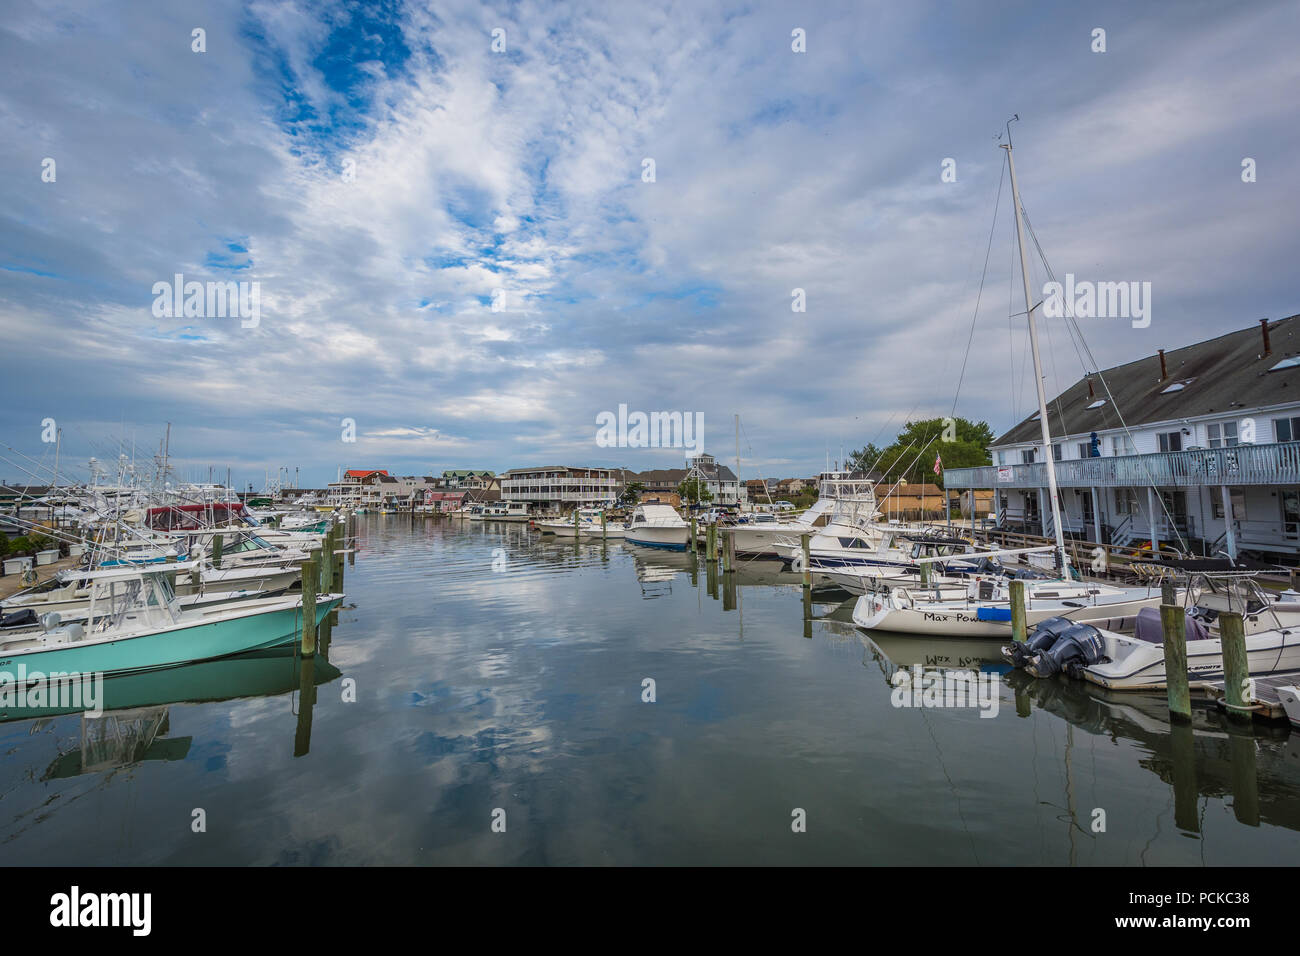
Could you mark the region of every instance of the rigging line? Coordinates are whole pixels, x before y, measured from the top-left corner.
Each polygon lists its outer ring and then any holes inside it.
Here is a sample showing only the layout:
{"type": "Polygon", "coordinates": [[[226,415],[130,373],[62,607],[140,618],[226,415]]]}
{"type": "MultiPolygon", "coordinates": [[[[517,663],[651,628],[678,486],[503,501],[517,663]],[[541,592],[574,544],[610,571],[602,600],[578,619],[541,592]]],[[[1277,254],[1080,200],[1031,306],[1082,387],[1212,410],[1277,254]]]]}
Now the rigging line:
{"type": "MultiPolygon", "coordinates": [[[[1116,402],[1100,366],[1092,352],[1073,313],[1072,305],[1063,299],[1065,316],[1068,322],[1073,324],[1089,361],[1096,370],[1110,404],[1114,408],[1125,435],[1132,442],[1132,433],[1117,402],[1116,402]]],[[[1190,553],[1190,547],[1179,530],[1167,505],[1143,456],[1135,456],[1139,461],[1139,465],[1146,476],[1150,487],[1157,492],[1155,496],[1166,519],[1183,552],[1190,553]]],[[[1047,260],[1025,212],[1024,214],[1025,224],[1049,277],[1053,282],[1057,281],[1054,271],[1047,260]]],[[[1155,540],[1150,541],[1155,558],[1155,540]]]]}
{"type": "Polygon", "coordinates": [[[967,344],[954,394],[951,416],[955,418],[956,409],[969,357],[985,281],[987,275],[1002,190],[1006,169],[1006,161],[1003,162],[994,205],[994,211],[987,244],[985,257],[967,344]]]}

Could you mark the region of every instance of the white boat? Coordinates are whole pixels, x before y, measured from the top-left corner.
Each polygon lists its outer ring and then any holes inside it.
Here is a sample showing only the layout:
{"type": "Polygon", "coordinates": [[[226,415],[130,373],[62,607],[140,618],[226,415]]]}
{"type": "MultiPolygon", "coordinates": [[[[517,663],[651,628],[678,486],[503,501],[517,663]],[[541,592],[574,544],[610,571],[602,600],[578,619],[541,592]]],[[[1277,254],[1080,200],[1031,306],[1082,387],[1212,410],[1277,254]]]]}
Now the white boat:
{"type": "MultiPolygon", "coordinates": [[[[852,619],[858,627],[895,633],[985,639],[1010,638],[1010,581],[1003,577],[974,577],[961,586],[901,587],[864,595],[856,602],[852,619]]],[[[1050,579],[1025,581],[1026,623],[1029,628],[1055,616],[1110,627],[1122,627],[1131,622],[1143,608],[1157,607],[1161,599],[1160,588],[1122,588],[1099,582],[1078,582],[1050,579]]]]}
{"type": "Polygon", "coordinates": [[[623,523],[607,521],[602,529],[601,519],[602,511],[598,509],[579,509],[577,523],[571,518],[567,520],[563,518],[534,521],[534,527],[543,534],[553,534],[560,538],[598,538],[619,539],[624,538],[626,532],[623,523]]]}
{"type": "MultiPolygon", "coordinates": [[[[1248,670],[1252,678],[1300,670],[1300,601],[1280,600],[1255,588],[1250,582],[1248,599],[1244,600],[1228,590],[1195,588],[1186,611],[1186,648],[1188,676],[1191,681],[1212,681],[1224,678],[1224,668],[1218,615],[1227,609],[1242,612],[1248,670]]],[[[1166,677],[1161,616],[1159,609],[1150,609],[1140,614],[1130,635],[1099,627],[1101,661],[1077,669],[1077,675],[1104,688],[1119,690],[1159,689],[1166,685],[1166,677]]]]}
{"type": "Polygon", "coordinates": [[[690,527],[671,506],[644,504],[637,506],[626,525],[625,540],[629,543],[672,550],[686,550],[690,527]]]}
{"type": "Polygon", "coordinates": [[[725,533],[733,537],[735,553],[739,556],[754,557],[770,557],[779,556],[778,547],[782,541],[799,538],[803,533],[816,533],[829,519],[834,499],[830,497],[821,497],[804,514],[792,519],[786,519],[773,512],[757,512],[746,515],[743,523],[727,526],[725,533]]]}
{"type": "Polygon", "coordinates": [[[1300,728],[1300,686],[1283,686],[1278,688],[1278,695],[1287,716],[1293,726],[1300,728]]]}

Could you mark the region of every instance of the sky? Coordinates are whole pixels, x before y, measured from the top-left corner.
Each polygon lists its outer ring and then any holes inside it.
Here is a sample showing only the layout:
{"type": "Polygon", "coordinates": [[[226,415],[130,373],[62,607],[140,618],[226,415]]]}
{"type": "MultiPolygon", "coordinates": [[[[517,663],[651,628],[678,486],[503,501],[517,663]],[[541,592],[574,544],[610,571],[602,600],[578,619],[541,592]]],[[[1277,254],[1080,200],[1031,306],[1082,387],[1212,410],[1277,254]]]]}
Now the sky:
{"type": "MultiPolygon", "coordinates": [[[[883,445],[909,420],[956,413],[1005,431],[1034,404],[1002,139],[1009,125],[1024,208],[1053,271],[1083,280],[1151,282],[1150,325],[1119,318],[1079,319],[1081,332],[1102,367],[1300,312],[1300,57],[1300,3],[629,3],[53,3],[6,0],[0,23],[0,312],[6,401],[0,404],[0,480],[49,478],[57,429],[62,474],[84,479],[87,459],[150,458],[171,423],[169,454],[179,480],[232,479],[241,489],[285,468],[304,487],[321,487],[343,468],[384,468],[402,474],[553,464],[654,468],[681,466],[684,450],[598,445],[597,415],[618,410],[703,414],[705,450],[733,463],[739,414],[742,478],[810,475],[868,441],[883,445]],[[256,284],[257,316],[170,315],[156,289],[180,273],[186,282],[256,284]]],[[[1074,382],[1087,367],[1060,321],[1041,321],[1049,392],[1074,382]]]]}

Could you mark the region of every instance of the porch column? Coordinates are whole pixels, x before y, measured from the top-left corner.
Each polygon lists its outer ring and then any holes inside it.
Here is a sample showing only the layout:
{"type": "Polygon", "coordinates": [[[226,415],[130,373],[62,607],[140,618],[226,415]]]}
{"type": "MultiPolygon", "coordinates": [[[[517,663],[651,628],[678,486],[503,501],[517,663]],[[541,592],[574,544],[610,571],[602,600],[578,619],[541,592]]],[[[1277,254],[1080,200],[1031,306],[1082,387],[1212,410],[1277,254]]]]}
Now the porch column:
{"type": "Polygon", "coordinates": [[[1157,553],[1159,547],[1155,488],[1148,486],[1147,491],[1148,505],[1150,524],[1150,535],[1151,547],[1153,556],[1157,553]]]}
{"type": "Polygon", "coordinates": [[[1235,561],[1237,557],[1237,551],[1231,503],[1231,496],[1227,486],[1221,486],[1220,490],[1225,523],[1227,548],[1230,559],[1235,561]]]}
{"type": "Polygon", "coordinates": [[[1098,491],[1096,487],[1092,487],[1090,490],[1093,514],[1093,518],[1094,544],[1101,545],[1101,525],[1099,499],[1098,491]]]}

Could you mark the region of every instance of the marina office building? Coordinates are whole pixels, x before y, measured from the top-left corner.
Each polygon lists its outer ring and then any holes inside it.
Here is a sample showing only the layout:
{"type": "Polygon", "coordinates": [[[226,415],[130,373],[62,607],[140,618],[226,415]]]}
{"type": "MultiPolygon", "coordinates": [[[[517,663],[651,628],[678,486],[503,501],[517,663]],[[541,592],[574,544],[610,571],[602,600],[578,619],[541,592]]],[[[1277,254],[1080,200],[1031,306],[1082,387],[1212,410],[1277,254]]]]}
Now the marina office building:
{"type": "MultiPolygon", "coordinates": [[[[1196,555],[1250,555],[1293,563],[1300,550],[1300,315],[1254,326],[1186,347],[1154,355],[1086,376],[1047,404],[1064,531],[1070,537],[1123,547],[1165,543],[1196,555]]],[[[1054,534],[1037,411],[997,439],[990,447],[993,465],[948,469],[943,476],[948,489],[994,489],[997,526],[1050,537],[1054,534]]]]}

